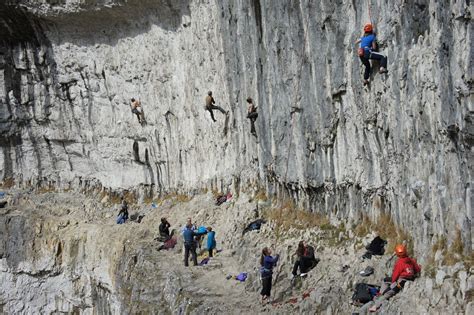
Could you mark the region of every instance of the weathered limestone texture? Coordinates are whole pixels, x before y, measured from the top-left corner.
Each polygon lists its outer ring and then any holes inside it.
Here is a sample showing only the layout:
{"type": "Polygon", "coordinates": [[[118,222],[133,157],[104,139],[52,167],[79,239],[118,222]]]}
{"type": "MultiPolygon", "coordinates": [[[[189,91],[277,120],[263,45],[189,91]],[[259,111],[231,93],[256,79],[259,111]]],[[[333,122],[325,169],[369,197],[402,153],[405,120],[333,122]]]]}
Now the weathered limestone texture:
{"type": "Polygon", "coordinates": [[[472,181],[474,130],[471,1],[364,1],[360,0],[284,1],[247,0],[224,1],[106,0],[98,1],[62,0],[18,0],[0,4],[0,114],[1,174],[4,179],[14,178],[16,184],[71,186],[93,185],[115,189],[145,187],[160,192],[175,190],[190,191],[211,185],[239,190],[250,185],[265,187],[270,193],[289,194],[303,207],[330,215],[333,220],[358,220],[364,213],[373,219],[382,213],[387,213],[413,236],[418,249],[427,248],[435,235],[448,235],[449,240],[459,228],[466,252],[472,250],[472,181]],[[388,75],[373,74],[371,87],[362,86],[362,66],[356,54],[355,42],[364,23],[369,20],[369,11],[380,41],[380,51],[388,56],[388,75]],[[251,95],[258,105],[257,140],[250,134],[245,99],[251,95]],[[212,89],[217,104],[230,111],[228,116],[215,111],[217,122],[213,123],[204,108],[204,96],[212,89]],[[147,124],[141,126],[129,108],[130,97],[139,98],[143,105],[147,124]]]}
{"type": "MultiPolygon", "coordinates": [[[[243,193],[239,199],[217,206],[212,206],[213,197],[211,193],[195,196],[190,202],[184,203],[169,199],[156,208],[131,205],[131,214],[140,213],[145,216],[141,223],[129,222],[123,225],[115,224],[116,209],[106,204],[100,204],[95,196],[90,197],[76,193],[51,193],[35,194],[13,191],[10,206],[0,210],[0,313],[7,314],[283,314],[350,314],[360,308],[350,305],[354,284],[363,281],[376,284],[391,270],[390,253],[367,260],[360,259],[365,251],[360,245],[369,243],[374,237],[371,233],[361,238],[350,231],[334,227],[323,229],[312,227],[305,229],[278,230],[274,222],[268,222],[259,230],[242,234],[242,230],[255,218],[255,203],[248,203],[250,196],[243,193]],[[157,251],[160,243],[153,239],[158,235],[158,224],[162,216],[166,216],[174,229],[178,231],[190,215],[196,223],[211,225],[216,232],[217,248],[223,249],[204,266],[183,267],[182,238],[173,250],[157,251]],[[261,248],[275,243],[274,252],[281,255],[280,263],[275,270],[272,294],[275,304],[264,306],[258,302],[260,287],[258,264],[261,248]],[[315,247],[316,255],[321,261],[304,280],[297,278],[293,286],[289,280],[296,246],[302,238],[315,247]],[[247,271],[248,279],[243,283],[225,277],[247,271]],[[368,266],[374,266],[374,274],[365,278],[358,273],[368,266]],[[306,299],[302,299],[303,292],[310,292],[306,299]],[[296,297],[296,303],[288,303],[296,297]],[[340,271],[345,264],[347,269],[340,271]]],[[[474,282],[473,270],[460,262],[452,266],[441,266],[432,276],[427,276],[428,265],[422,262],[424,270],[422,276],[409,284],[382,308],[382,314],[472,314],[474,282]]]]}

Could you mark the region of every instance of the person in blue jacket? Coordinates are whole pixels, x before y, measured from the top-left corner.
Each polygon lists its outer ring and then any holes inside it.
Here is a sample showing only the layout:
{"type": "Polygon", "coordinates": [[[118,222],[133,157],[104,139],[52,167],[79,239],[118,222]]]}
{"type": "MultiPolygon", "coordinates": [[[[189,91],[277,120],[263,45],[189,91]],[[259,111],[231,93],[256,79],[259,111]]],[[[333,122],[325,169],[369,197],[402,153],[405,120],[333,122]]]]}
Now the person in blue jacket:
{"type": "Polygon", "coordinates": [[[213,251],[216,247],[215,232],[211,230],[213,229],[211,227],[207,227],[207,249],[209,253],[209,257],[213,257],[213,251]]]}
{"type": "Polygon", "coordinates": [[[197,260],[197,256],[196,251],[197,243],[195,237],[201,235],[206,234],[206,232],[202,233],[197,232],[193,230],[193,226],[191,223],[187,224],[186,228],[183,233],[185,251],[184,258],[184,264],[186,267],[189,266],[189,254],[191,253],[193,261],[194,266],[198,266],[197,260]]]}
{"type": "Polygon", "coordinates": [[[371,23],[369,23],[364,26],[364,33],[362,37],[358,40],[357,40],[356,44],[360,44],[358,52],[361,61],[365,67],[364,76],[364,85],[369,84],[369,79],[371,71],[371,67],[370,60],[378,60],[380,63],[380,67],[379,72],[384,73],[388,72],[386,68],[387,68],[387,57],[375,51],[377,47],[376,46],[376,36],[373,31],[373,27],[371,23]]]}
{"type": "Polygon", "coordinates": [[[122,198],[121,206],[120,211],[117,217],[117,224],[123,224],[127,221],[129,216],[128,209],[128,205],[125,199],[122,198]]]}
{"type": "Polygon", "coordinates": [[[274,257],[271,256],[272,252],[269,248],[265,247],[262,251],[260,260],[261,270],[261,279],[262,281],[261,300],[263,304],[270,297],[272,284],[273,267],[276,265],[279,259],[279,254],[274,257]]]}

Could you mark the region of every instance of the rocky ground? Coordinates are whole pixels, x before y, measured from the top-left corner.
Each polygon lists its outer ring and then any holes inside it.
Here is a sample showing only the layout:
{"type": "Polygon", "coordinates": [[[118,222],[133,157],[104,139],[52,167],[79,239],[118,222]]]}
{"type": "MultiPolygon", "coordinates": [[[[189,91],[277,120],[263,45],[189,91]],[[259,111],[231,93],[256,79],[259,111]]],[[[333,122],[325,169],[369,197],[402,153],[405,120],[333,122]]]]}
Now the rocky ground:
{"type": "MultiPolygon", "coordinates": [[[[124,225],[114,224],[118,206],[112,203],[115,199],[98,195],[92,196],[70,192],[48,192],[33,194],[26,191],[11,190],[7,192],[8,207],[1,209],[0,232],[0,262],[1,270],[0,305],[3,313],[54,313],[59,312],[89,314],[95,313],[218,314],[226,313],[325,314],[350,313],[358,309],[350,305],[353,286],[358,282],[378,283],[385,273],[390,273],[389,254],[363,261],[363,244],[372,240],[374,233],[359,237],[353,228],[326,223],[312,228],[298,229],[298,221],[288,225],[286,220],[268,214],[278,210],[278,205],[243,195],[219,207],[213,205],[214,196],[210,193],[199,195],[192,198],[176,195],[155,201],[156,209],[148,203],[132,204],[132,216],[137,213],[145,215],[141,223],[131,221],[124,225]],[[166,216],[174,229],[179,230],[189,216],[200,225],[213,226],[220,251],[206,266],[184,268],[181,239],[173,251],[158,251],[159,242],[153,239],[158,235],[158,226],[161,216],[166,216]],[[281,262],[276,269],[272,304],[260,305],[259,298],[258,256],[263,246],[272,246],[281,256],[281,262]],[[316,247],[316,256],[322,260],[306,279],[298,279],[293,287],[289,279],[295,246],[303,238],[316,247]],[[242,235],[242,231],[248,223],[261,216],[269,216],[273,218],[259,230],[242,235]],[[226,275],[235,275],[246,271],[249,276],[245,283],[226,279],[226,275]],[[369,265],[375,268],[375,273],[366,279],[357,273],[369,265]],[[344,264],[350,267],[344,271],[340,270],[344,264]]],[[[452,314],[470,314],[474,311],[472,297],[474,278],[471,271],[460,262],[450,267],[439,267],[430,275],[424,270],[423,275],[383,307],[383,313],[452,314]]]]}

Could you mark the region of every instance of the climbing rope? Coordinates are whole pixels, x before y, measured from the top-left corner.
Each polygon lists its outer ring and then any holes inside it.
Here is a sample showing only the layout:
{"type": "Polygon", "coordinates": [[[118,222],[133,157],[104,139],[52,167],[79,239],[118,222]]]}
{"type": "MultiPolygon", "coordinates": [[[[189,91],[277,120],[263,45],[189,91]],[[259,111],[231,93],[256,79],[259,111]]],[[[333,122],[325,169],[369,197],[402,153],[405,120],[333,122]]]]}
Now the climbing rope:
{"type": "Polygon", "coordinates": [[[368,0],[367,4],[368,6],[368,11],[369,21],[373,26],[371,15],[371,0],[368,0]]]}
{"type": "MultiPolygon", "coordinates": [[[[298,96],[298,92],[300,89],[301,76],[306,53],[307,35],[309,31],[309,24],[310,14],[308,13],[308,16],[305,27],[303,30],[304,34],[303,40],[304,45],[298,72],[297,81],[295,88],[295,97],[294,104],[293,108],[297,108],[298,96]]],[[[290,121],[289,136],[289,141],[288,152],[286,162],[286,167],[284,179],[285,183],[287,180],[287,176],[289,165],[289,160],[293,139],[293,126],[294,114],[296,112],[290,112],[291,117],[290,121]]],[[[308,11],[306,12],[310,12],[310,5],[308,1],[308,11]]],[[[303,14],[302,17],[304,19],[303,14]]]]}

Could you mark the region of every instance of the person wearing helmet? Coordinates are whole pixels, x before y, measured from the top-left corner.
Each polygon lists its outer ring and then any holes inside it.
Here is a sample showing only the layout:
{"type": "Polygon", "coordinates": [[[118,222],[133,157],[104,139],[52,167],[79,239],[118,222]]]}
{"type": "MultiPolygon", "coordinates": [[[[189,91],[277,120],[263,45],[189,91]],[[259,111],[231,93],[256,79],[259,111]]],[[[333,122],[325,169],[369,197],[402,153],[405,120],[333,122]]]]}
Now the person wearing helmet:
{"type": "Polygon", "coordinates": [[[212,119],[215,123],[216,119],[214,118],[213,111],[214,110],[218,110],[222,113],[226,115],[227,115],[228,111],[227,113],[222,107],[214,105],[215,103],[215,102],[212,95],[212,91],[209,91],[207,96],[206,96],[205,100],[206,106],[205,104],[205,109],[209,111],[212,119]]]}
{"type": "Polygon", "coordinates": [[[408,257],[407,250],[405,245],[400,244],[395,247],[395,253],[398,258],[395,264],[391,279],[391,282],[394,283],[401,280],[414,280],[421,271],[421,267],[417,263],[415,259],[408,257]]]}
{"type": "Polygon", "coordinates": [[[421,271],[421,267],[415,259],[408,257],[406,245],[400,244],[395,247],[395,254],[398,258],[395,264],[391,277],[385,278],[380,289],[378,298],[376,298],[375,303],[371,302],[364,305],[359,312],[360,314],[364,314],[364,311],[374,312],[378,310],[382,305],[386,301],[402,290],[406,281],[413,281],[418,276],[421,271]]]}
{"type": "Polygon", "coordinates": [[[360,44],[358,51],[359,56],[361,61],[365,67],[364,76],[364,85],[369,84],[369,79],[371,72],[371,67],[370,60],[378,60],[380,63],[380,68],[379,72],[384,73],[388,72],[386,68],[387,68],[387,57],[375,51],[376,49],[376,36],[373,31],[373,27],[371,23],[367,23],[364,27],[364,33],[361,38],[357,40],[356,44],[360,44]]]}

